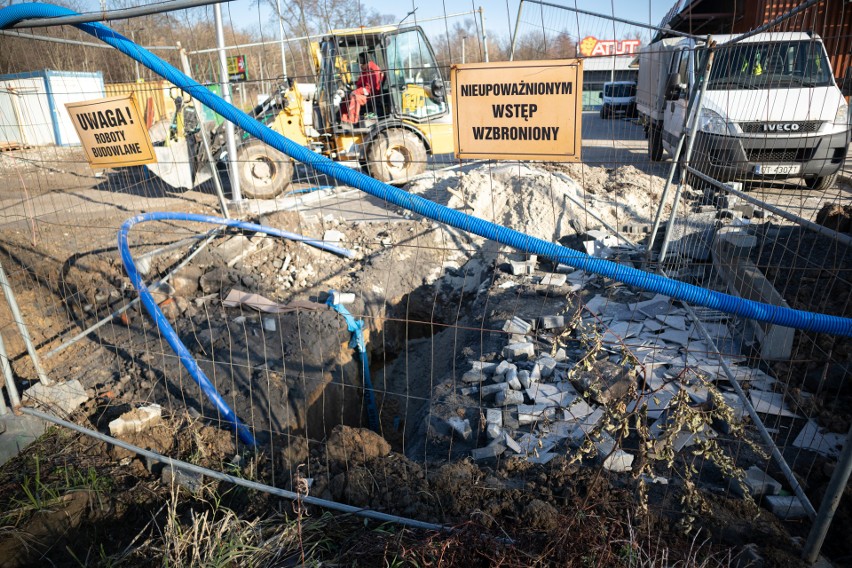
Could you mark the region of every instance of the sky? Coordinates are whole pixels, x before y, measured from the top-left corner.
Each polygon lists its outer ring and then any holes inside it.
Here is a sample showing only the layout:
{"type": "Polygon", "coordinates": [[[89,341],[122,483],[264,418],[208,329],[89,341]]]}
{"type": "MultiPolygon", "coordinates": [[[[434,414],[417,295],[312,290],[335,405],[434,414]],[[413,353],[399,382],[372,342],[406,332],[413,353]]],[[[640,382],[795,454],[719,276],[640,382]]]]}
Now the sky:
{"type": "MultiPolygon", "coordinates": [[[[443,33],[456,22],[474,17],[470,15],[450,19],[448,24],[443,21],[427,21],[448,14],[455,14],[475,11],[481,6],[484,10],[486,27],[490,35],[509,39],[518,14],[519,0],[458,0],[454,1],[418,0],[362,0],[365,6],[384,14],[390,14],[400,19],[416,7],[415,14],[406,18],[405,23],[419,23],[430,36],[443,33]]],[[[545,27],[557,29],[567,29],[571,35],[593,35],[601,39],[609,39],[635,35],[638,28],[622,25],[553,8],[540,9],[538,5],[525,2],[520,27],[521,34],[545,27]]],[[[548,0],[552,3],[603,13],[615,14],[619,17],[657,25],[676,0],[548,0]]],[[[224,17],[234,23],[236,28],[257,30],[259,25],[264,36],[273,39],[277,37],[277,27],[272,18],[272,12],[267,6],[267,0],[239,0],[222,4],[224,17]]],[[[107,10],[117,7],[118,3],[112,0],[77,0],[84,10],[98,11],[105,6],[107,10]]]]}

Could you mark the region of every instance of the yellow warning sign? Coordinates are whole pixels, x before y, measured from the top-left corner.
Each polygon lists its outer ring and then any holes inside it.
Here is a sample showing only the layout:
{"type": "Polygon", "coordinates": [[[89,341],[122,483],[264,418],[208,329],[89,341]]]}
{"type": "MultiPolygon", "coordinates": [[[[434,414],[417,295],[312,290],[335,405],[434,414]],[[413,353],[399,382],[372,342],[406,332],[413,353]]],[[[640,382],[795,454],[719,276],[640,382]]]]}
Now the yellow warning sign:
{"type": "Polygon", "coordinates": [[[451,70],[451,80],[453,91],[453,117],[455,150],[457,158],[514,159],[527,160],[580,161],[582,101],[582,60],[565,60],[482,63],[454,65],[451,70]]]}
{"type": "Polygon", "coordinates": [[[91,166],[101,168],[139,165],[157,162],[156,157],[144,122],[141,118],[133,94],[65,104],[91,166]]]}

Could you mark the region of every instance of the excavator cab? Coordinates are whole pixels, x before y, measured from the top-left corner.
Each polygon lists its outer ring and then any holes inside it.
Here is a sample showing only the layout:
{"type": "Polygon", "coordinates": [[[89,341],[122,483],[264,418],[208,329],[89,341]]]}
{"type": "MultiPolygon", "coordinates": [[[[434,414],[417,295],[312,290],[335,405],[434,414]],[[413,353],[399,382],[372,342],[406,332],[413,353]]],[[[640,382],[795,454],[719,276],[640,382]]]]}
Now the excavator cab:
{"type": "Polygon", "coordinates": [[[317,129],[334,140],[334,152],[339,159],[358,160],[367,166],[368,171],[380,181],[401,182],[425,170],[427,152],[452,152],[450,112],[442,76],[429,43],[420,27],[402,28],[389,26],[335,31],[322,39],[317,50],[319,74],[317,89],[317,129]],[[369,96],[353,129],[342,125],[341,115],[360,73],[358,58],[362,52],[377,64],[383,74],[380,91],[369,96]]]}

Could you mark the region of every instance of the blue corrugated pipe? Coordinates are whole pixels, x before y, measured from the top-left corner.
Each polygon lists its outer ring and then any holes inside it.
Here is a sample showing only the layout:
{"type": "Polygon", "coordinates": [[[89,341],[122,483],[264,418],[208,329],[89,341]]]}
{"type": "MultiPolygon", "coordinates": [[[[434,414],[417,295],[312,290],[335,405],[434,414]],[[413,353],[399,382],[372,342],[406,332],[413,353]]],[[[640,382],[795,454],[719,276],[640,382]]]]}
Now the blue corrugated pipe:
{"type": "Polygon", "coordinates": [[[364,388],[364,396],[367,408],[369,426],[375,432],[380,433],[378,411],[371,379],[366,345],[363,333],[363,320],[356,320],[344,305],[334,303],[335,290],[329,290],[326,304],[339,313],[346,321],[348,330],[352,335],[349,346],[357,350],[361,363],[364,388]]]}
{"type": "Polygon", "coordinates": [[[136,267],[131,254],[128,241],[128,234],[131,228],[140,223],[152,221],[188,221],[222,225],[265,234],[300,242],[350,258],[354,255],[351,251],[296,234],[269,227],[237,220],[204,215],[169,212],[155,212],[136,216],[129,219],[122,225],[118,237],[118,245],[123,264],[132,284],[139,294],[141,302],[170,346],[177,355],[183,365],[224,419],[235,427],[242,442],[250,446],[255,446],[256,442],[253,435],[224,400],[183,343],[155,301],[136,267]]]}
{"type": "MultiPolygon", "coordinates": [[[[681,282],[587,255],[451,209],[378,181],[366,175],[336,163],[291,141],[245,114],[169,64],[102,24],[91,23],[76,25],[82,30],[98,38],[136,60],[190,94],[194,98],[254,136],[296,160],[308,165],[343,184],[352,186],[378,198],[426,217],[531,254],[535,254],[645,290],[665,295],[690,304],[703,306],[757,321],[822,333],[852,337],[852,319],[776,306],[744,299],[681,282]]],[[[37,3],[11,5],[0,10],[0,30],[24,19],[57,17],[77,14],[67,8],[37,3]]]]}

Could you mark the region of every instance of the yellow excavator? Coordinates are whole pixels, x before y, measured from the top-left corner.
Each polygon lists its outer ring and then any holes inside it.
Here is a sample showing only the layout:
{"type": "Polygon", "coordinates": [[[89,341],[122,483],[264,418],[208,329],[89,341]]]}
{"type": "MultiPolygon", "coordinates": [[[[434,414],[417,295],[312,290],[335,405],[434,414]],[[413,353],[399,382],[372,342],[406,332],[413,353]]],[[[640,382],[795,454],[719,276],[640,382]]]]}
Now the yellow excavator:
{"type": "MultiPolygon", "coordinates": [[[[425,170],[428,155],[453,152],[450,104],[445,85],[428,39],[419,27],[382,26],[333,31],[311,46],[317,77],[316,85],[299,85],[291,78],[249,114],[291,140],[334,160],[364,169],[375,178],[388,183],[402,183],[425,170]],[[358,76],[358,56],[364,52],[383,72],[380,91],[369,97],[360,114],[360,121],[352,126],[341,123],[341,113],[358,76]]],[[[242,194],[250,198],[271,199],[281,194],[292,182],[294,166],[290,158],[235,126],[237,141],[237,160],[242,194]]],[[[173,187],[192,188],[211,177],[200,138],[200,124],[193,115],[186,114],[186,120],[177,120],[165,145],[155,148],[161,161],[148,167],[173,187]],[[185,160],[178,156],[186,151],[185,160]]],[[[227,156],[223,124],[208,133],[213,158],[220,161],[227,156]]],[[[184,110],[193,110],[185,102],[184,110]]]]}

